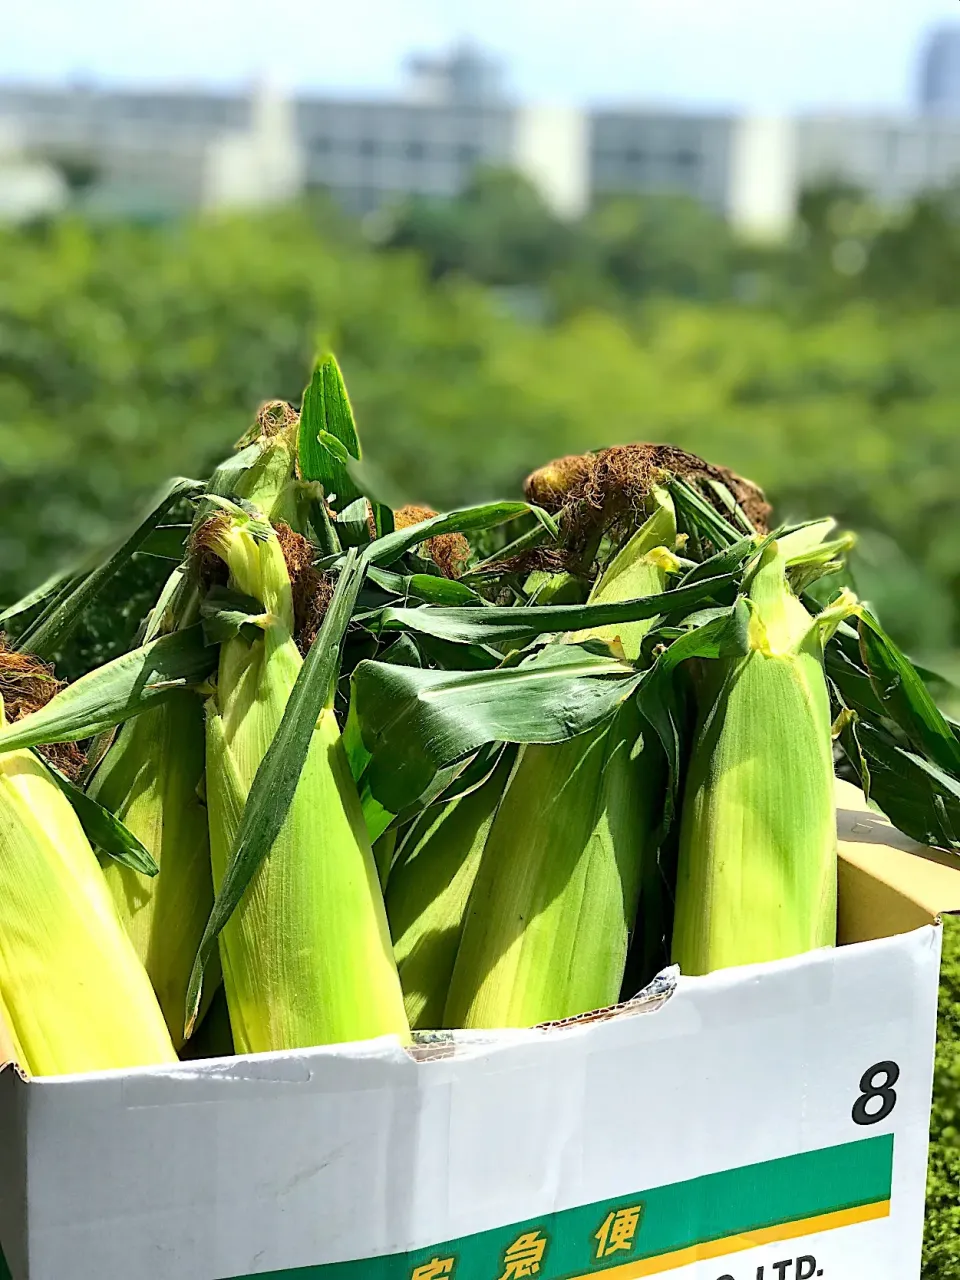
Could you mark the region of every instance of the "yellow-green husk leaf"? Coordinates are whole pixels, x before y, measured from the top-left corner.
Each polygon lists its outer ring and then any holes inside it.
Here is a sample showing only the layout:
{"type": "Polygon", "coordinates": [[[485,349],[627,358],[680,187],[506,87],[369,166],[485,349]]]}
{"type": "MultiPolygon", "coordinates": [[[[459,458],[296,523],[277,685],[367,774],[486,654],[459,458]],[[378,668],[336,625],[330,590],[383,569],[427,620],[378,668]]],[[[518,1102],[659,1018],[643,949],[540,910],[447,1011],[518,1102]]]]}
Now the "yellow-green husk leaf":
{"type": "Polygon", "coordinates": [[[762,553],[746,594],[752,612],[747,653],[710,662],[701,671],[698,692],[699,713],[682,808],[673,956],[685,974],[698,975],[729,966],[777,960],[836,943],[837,848],[830,704],[823,668],[824,630],[837,624],[848,605],[835,606],[815,620],[788,586],[786,557],[774,542],[762,553]]]}
{"type": "MultiPolygon", "coordinates": [[[[125,723],[88,787],[89,795],[116,814],[150,852],[161,871],[152,879],[111,861],[103,869],[120,918],[152,982],[176,1048],[182,1044],[186,996],[192,965],[214,901],[206,810],[198,794],[204,770],[204,721],[202,701],[187,690],[125,723]]],[[[206,985],[212,995],[215,981],[206,985]]]]}
{"type": "MultiPolygon", "coordinates": [[[[321,712],[296,792],[280,833],[220,937],[220,955],[235,1044],[239,1052],[280,1050],[394,1034],[405,1040],[410,1036],[377,873],[355,785],[332,707],[321,712]]],[[[302,663],[294,638],[290,582],[277,539],[269,528],[238,518],[217,520],[208,544],[228,565],[231,586],[262,601],[265,611],[255,637],[242,633],[222,645],[216,691],[207,704],[207,788],[214,883],[218,890],[236,841],[244,805],[259,766],[276,733],[302,663]]]]}
{"type": "Polygon", "coordinates": [[[281,520],[297,528],[297,499],[295,475],[297,430],[295,425],[284,428],[272,436],[261,440],[261,455],[242,477],[236,488],[237,497],[253,502],[265,516],[275,523],[281,520]]]}
{"type": "Polygon", "coordinates": [[[481,786],[441,806],[429,809],[419,818],[404,839],[387,882],[386,904],[408,1019],[413,1030],[437,1029],[443,1025],[444,1008],[460,941],[466,905],[474,883],[483,848],[514,763],[513,752],[507,752],[481,786]]]}
{"type": "MultiPolygon", "coordinates": [[[[149,979],[119,921],[100,867],[74,812],[41,761],[30,750],[0,754],[0,1013],[18,1062],[33,1075],[68,1074],[176,1062],[176,1054],[149,979]]],[[[4,720],[0,699],[0,725],[4,720]]]]}
{"type": "MultiPolygon", "coordinates": [[[[524,1026],[568,1018],[618,1001],[646,862],[654,856],[666,778],[662,753],[654,740],[645,747],[641,715],[632,697],[608,723],[561,744],[524,746],[486,841],[468,906],[444,1013],[444,1025],[483,1028],[524,1026]]],[[[669,496],[657,491],[652,515],[609,565],[589,595],[592,603],[627,599],[661,592],[674,565],[675,519],[669,496]]],[[[634,661],[654,619],[568,635],[567,640],[603,639],[634,661]]]]}

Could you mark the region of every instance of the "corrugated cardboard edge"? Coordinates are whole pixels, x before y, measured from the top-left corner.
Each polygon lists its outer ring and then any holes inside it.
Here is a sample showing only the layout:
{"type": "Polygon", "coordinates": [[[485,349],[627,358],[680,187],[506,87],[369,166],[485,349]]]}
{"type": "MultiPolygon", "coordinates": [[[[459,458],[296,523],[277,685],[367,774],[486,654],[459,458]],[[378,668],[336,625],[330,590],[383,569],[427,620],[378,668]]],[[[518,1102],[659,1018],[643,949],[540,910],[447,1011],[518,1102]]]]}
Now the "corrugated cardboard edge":
{"type": "Polygon", "coordinates": [[[960,856],[920,845],[898,831],[885,817],[870,808],[860,788],[838,780],[836,790],[837,801],[839,902],[838,941],[842,944],[873,940],[905,933],[925,925],[936,924],[942,915],[960,911],[960,856]]]}
{"type": "MultiPolygon", "coordinates": [[[[526,1032],[550,1033],[626,1017],[657,1012],[675,993],[679,976],[679,967],[671,966],[660,973],[637,995],[622,1003],[561,1020],[539,1024],[526,1032]]],[[[416,1062],[434,1061],[453,1057],[469,1047],[463,1040],[467,1034],[473,1043],[486,1040],[493,1044],[504,1032],[493,1031],[472,1033],[461,1030],[414,1032],[414,1043],[406,1050],[416,1062]]]]}

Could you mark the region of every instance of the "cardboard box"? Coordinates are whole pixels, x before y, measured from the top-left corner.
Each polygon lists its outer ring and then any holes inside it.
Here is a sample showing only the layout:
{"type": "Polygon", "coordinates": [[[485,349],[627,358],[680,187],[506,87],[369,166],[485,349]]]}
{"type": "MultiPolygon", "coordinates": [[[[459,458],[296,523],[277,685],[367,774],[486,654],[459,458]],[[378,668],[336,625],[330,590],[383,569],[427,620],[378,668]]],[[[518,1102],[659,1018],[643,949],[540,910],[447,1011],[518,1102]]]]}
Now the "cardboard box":
{"type": "Polygon", "coordinates": [[[949,858],[913,847],[841,785],[841,947],[785,961],[687,979],[670,970],[628,1006],[545,1029],[429,1038],[409,1054],[391,1040],[152,1069],[28,1081],[12,1067],[0,1072],[0,1275],[18,1280],[236,1280],[253,1276],[308,1280],[549,1280],[602,1274],[610,1280],[666,1275],[683,1280],[913,1280],[919,1273],[940,948],[937,912],[960,907],[960,875],[949,858]]]}

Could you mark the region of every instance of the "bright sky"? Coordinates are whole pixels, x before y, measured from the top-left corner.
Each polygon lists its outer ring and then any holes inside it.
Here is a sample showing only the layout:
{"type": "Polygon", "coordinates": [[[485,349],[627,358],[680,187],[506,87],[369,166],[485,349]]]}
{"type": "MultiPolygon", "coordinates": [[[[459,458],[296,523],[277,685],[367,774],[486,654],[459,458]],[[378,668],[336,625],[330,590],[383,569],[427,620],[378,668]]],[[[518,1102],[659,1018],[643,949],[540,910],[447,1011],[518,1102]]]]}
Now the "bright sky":
{"type": "Polygon", "coordinates": [[[57,80],[78,76],[104,81],[237,84],[263,72],[289,85],[335,90],[388,91],[399,84],[402,57],[413,48],[437,51],[465,36],[500,53],[509,63],[512,89],[523,97],[562,101],[646,100],[683,104],[745,106],[769,110],[805,107],[906,107],[913,99],[919,46],[931,24],[960,19],[960,0],[132,0],[7,0],[0,28],[0,78],[57,80]]]}

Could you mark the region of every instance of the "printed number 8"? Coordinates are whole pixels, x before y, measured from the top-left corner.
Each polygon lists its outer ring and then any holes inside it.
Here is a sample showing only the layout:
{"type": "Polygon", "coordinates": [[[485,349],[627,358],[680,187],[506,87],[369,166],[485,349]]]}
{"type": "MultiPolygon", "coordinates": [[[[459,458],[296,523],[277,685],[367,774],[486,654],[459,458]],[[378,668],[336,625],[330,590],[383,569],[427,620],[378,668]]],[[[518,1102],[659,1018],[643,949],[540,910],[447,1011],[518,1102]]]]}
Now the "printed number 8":
{"type": "Polygon", "coordinates": [[[853,1105],[852,1118],[855,1123],[862,1126],[874,1125],[886,1119],[892,1113],[897,1101],[897,1095],[894,1088],[899,1079],[900,1069],[897,1063],[889,1060],[877,1063],[868,1069],[860,1079],[861,1094],[853,1105]],[[868,1110],[868,1105],[876,1099],[882,1100],[879,1108],[868,1110]]]}

